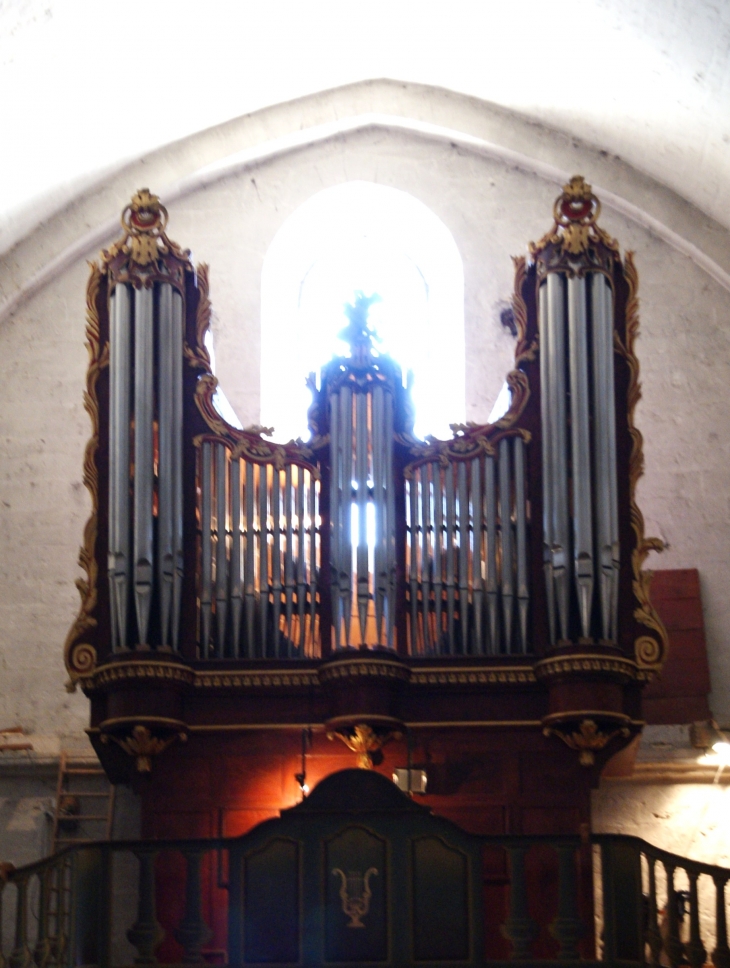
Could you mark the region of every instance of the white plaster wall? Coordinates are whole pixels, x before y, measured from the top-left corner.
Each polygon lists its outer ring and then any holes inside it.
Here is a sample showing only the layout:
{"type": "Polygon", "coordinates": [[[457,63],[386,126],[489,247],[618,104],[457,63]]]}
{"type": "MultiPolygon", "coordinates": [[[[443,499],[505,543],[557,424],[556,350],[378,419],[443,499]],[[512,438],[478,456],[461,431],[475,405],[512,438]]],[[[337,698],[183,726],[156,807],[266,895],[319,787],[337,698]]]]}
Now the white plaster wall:
{"type": "MultiPolygon", "coordinates": [[[[170,235],[210,265],[216,347],[221,382],[244,425],[258,420],[259,275],[266,249],[281,223],[301,202],[322,188],[351,179],[373,180],[410,192],[434,210],[452,232],[465,264],[468,419],[485,420],[512,357],[513,342],[498,322],[498,307],[512,292],[511,257],[548,229],[558,185],[477,150],[419,133],[379,126],[355,131],[261,161],[170,204],[170,235]]],[[[0,417],[0,533],[3,547],[0,568],[0,657],[0,723],[79,739],[87,714],[84,697],[65,694],[61,644],[77,610],[76,557],[89,502],[80,481],[83,451],[89,428],[82,402],[86,355],[83,344],[86,267],[81,256],[0,325],[0,367],[6,397],[0,417]]],[[[730,719],[730,672],[722,632],[730,601],[726,588],[730,564],[729,472],[725,456],[730,419],[724,386],[730,373],[730,294],[688,258],[626,217],[607,210],[601,223],[637,254],[642,296],[642,334],[639,344],[645,396],[637,418],[646,438],[647,474],[639,492],[644,512],[670,543],[661,567],[699,567],[702,576],[716,715],[730,719]]],[[[79,216],[77,233],[94,227],[79,216]]],[[[127,186],[129,195],[140,185],[136,179],[127,186]]]]}

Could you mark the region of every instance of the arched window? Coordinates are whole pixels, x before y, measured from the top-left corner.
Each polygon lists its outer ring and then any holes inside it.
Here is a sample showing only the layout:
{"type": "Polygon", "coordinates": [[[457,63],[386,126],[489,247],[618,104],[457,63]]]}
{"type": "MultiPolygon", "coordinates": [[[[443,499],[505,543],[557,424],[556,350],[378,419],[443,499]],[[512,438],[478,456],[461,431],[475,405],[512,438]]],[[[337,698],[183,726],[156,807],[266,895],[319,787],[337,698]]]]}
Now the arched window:
{"type": "Polygon", "coordinates": [[[275,427],[276,440],[308,436],[306,414],[310,396],[304,379],[345,348],[337,337],[347,324],[344,308],[358,291],[379,296],[368,317],[382,340],[381,348],[414,375],[413,397],[418,435],[450,436],[449,423],[463,421],[465,412],[463,264],[451,232],[427,206],[406,192],[373,183],[355,181],[321,191],[302,205],[282,224],[267,253],[262,270],[261,423],[275,427]]]}

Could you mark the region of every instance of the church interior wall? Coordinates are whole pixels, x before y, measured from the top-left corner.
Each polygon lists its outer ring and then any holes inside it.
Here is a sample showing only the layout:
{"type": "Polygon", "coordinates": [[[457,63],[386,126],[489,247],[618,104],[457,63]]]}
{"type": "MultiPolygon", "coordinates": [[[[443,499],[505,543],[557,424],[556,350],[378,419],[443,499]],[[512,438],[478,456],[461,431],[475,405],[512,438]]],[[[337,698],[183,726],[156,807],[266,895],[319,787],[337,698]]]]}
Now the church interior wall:
{"type": "MultiPolygon", "coordinates": [[[[220,381],[244,425],[258,422],[260,274],[266,250],[285,217],[317,190],[349,180],[374,181],[411,192],[439,216],[453,235],[464,262],[467,419],[485,420],[511,361],[514,342],[499,321],[499,310],[511,297],[513,256],[547,229],[558,182],[473,146],[397,126],[365,125],[234,166],[229,174],[178,196],[170,205],[170,237],[192,250],[196,261],[210,263],[214,335],[220,381]]],[[[0,532],[4,546],[0,574],[0,662],[0,726],[22,726],[38,752],[85,748],[86,699],[64,691],[62,644],[78,607],[76,558],[90,503],[80,477],[90,422],[83,408],[86,260],[96,253],[80,251],[0,323],[0,376],[6,396],[0,417],[0,532]]],[[[730,291],[688,254],[607,203],[600,223],[635,255],[640,281],[642,399],[636,418],[644,437],[646,471],[638,492],[649,534],[657,534],[668,547],[649,564],[663,568],[699,568],[712,684],[711,706],[719,721],[730,721],[730,662],[724,638],[730,611],[726,577],[730,568],[730,406],[726,391],[730,361],[730,291]]],[[[726,786],[641,788],[612,781],[595,794],[594,815],[599,828],[647,834],[647,839],[671,848],[685,823],[687,796],[695,796],[714,817],[726,786]]],[[[119,210],[133,191],[149,180],[138,167],[71,207],[65,220],[52,219],[28,241],[21,244],[4,268],[3,291],[11,296],[49,261],[102,226],[112,199],[119,210]]],[[[706,239],[719,266],[730,265],[730,249],[723,234],[699,215],[691,228],[685,207],[658,186],[646,194],[646,210],[694,245],[706,239]]],[[[188,142],[155,161],[166,183],[229,152],[236,139],[231,125],[196,148],[188,142]]],[[[568,162],[572,153],[561,137],[536,131],[531,147],[524,131],[505,135],[506,121],[485,111],[482,128],[533,151],[540,164],[568,162]]],[[[582,172],[639,202],[644,175],[627,178],[624,163],[601,158],[582,172]]],[[[258,138],[283,132],[291,122],[281,110],[268,130],[260,118],[258,138]]],[[[461,128],[477,125],[473,103],[461,105],[461,128]]],[[[728,847],[717,828],[714,860],[726,857],[728,847]]],[[[443,104],[434,98],[429,115],[442,121],[443,104]]],[[[308,114],[309,121],[325,113],[325,99],[308,114]]],[[[35,756],[4,753],[0,764],[35,756]]],[[[591,161],[590,153],[573,151],[573,161],[591,161]]],[[[39,775],[37,797],[44,795],[46,781],[39,775]]]]}

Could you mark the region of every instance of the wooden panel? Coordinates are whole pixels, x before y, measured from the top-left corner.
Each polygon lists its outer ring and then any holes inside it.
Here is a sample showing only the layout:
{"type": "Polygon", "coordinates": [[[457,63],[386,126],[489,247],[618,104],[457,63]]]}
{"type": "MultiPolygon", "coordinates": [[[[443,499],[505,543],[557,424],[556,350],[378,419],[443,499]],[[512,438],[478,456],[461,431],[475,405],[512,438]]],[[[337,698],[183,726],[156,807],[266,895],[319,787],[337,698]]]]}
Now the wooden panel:
{"type": "Polygon", "coordinates": [[[461,851],[448,845],[439,837],[421,837],[414,841],[412,847],[413,945],[414,960],[434,962],[466,961],[470,956],[470,910],[468,857],[461,851]]]}
{"type": "Polygon", "coordinates": [[[325,850],[325,949],[327,961],[342,962],[383,962],[388,959],[389,937],[388,912],[388,881],[389,873],[384,840],[360,826],[353,826],[340,833],[327,843],[325,850]]]}
{"type": "Polygon", "coordinates": [[[260,850],[252,852],[244,858],[244,909],[243,938],[244,960],[246,964],[294,964],[300,962],[300,847],[295,841],[277,837],[260,850]]]}

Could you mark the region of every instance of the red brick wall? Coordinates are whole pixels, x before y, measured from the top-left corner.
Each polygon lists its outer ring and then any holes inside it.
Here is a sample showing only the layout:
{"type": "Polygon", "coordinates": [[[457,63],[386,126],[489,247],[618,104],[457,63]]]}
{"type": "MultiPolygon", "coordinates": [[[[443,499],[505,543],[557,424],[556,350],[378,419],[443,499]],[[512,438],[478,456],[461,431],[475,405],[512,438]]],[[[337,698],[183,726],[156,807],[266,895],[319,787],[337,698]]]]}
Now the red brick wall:
{"type": "Polygon", "coordinates": [[[711,718],[708,697],[711,688],[707,658],[699,577],[697,569],[655,570],[651,588],[651,598],[669,634],[669,652],[661,677],[650,684],[644,692],[643,709],[644,717],[649,724],[682,724],[711,718]]]}

